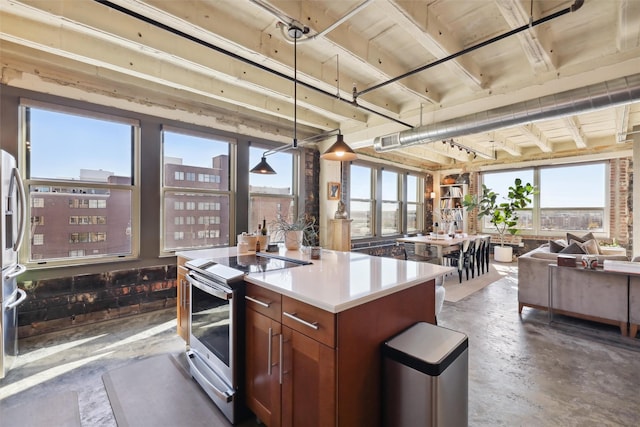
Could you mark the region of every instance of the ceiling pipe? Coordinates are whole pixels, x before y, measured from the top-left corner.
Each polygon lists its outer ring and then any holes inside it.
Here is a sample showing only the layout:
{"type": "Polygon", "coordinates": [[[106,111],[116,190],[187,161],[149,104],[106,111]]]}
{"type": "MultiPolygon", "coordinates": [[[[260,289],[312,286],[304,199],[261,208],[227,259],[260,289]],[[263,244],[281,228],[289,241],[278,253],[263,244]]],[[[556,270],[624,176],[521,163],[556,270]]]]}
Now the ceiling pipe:
{"type": "MultiPolygon", "coordinates": [[[[213,44],[167,25],[126,8],[107,0],[93,0],[96,2],[161,29],[228,56],[234,59],[293,82],[294,78],[283,73],[267,67],[261,64],[219,47],[213,44]]],[[[298,80],[297,83],[302,86],[322,94],[346,103],[352,106],[366,111],[407,127],[412,129],[412,125],[390,116],[367,107],[360,105],[353,99],[347,99],[332,93],[316,87],[303,81],[298,80]]]]}
{"type": "Polygon", "coordinates": [[[579,114],[606,108],[618,106],[640,101],[640,73],[571,90],[489,110],[380,137],[374,138],[374,148],[376,152],[383,152],[412,145],[428,143],[514,126],[579,114]]]}
{"type": "Polygon", "coordinates": [[[557,12],[524,25],[470,47],[464,49],[458,52],[413,70],[391,79],[358,92],[354,90],[354,100],[362,95],[420,72],[456,58],[470,52],[504,39],[511,36],[528,29],[547,22],[568,13],[577,11],[583,4],[585,0],[576,0],[573,5],[557,12]]]}

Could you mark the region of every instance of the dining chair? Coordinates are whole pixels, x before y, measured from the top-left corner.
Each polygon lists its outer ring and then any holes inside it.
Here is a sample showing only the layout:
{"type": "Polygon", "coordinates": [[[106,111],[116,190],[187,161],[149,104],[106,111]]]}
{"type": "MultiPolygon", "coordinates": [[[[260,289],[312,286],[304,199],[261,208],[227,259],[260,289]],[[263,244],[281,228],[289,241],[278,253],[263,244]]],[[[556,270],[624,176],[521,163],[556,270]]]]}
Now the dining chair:
{"type": "Polygon", "coordinates": [[[484,242],[484,262],[486,269],[487,272],[489,272],[490,262],[491,236],[486,236],[483,238],[484,242]]]}
{"type": "MultiPolygon", "coordinates": [[[[484,238],[476,238],[474,241],[474,256],[473,263],[478,276],[480,276],[481,272],[484,273],[484,238]]],[[[472,278],[473,276],[473,270],[472,272],[472,278]]]]}
{"type": "Polygon", "coordinates": [[[474,253],[475,246],[471,240],[464,240],[460,246],[460,250],[451,253],[444,256],[451,262],[450,266],[456,266],[458,271],[459,279],[459,283],[462,283],[462,274],[464,269],[467,281],[469,278],[469,271],[474,253]]]}

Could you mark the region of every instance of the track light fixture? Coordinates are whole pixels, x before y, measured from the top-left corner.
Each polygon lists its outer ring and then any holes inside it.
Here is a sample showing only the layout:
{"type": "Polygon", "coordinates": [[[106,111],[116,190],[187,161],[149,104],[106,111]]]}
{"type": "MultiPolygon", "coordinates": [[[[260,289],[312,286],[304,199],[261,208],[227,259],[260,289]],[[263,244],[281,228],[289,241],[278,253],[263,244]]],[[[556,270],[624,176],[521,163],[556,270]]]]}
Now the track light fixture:
{"type": "Polygon", "coordinates": [[[451,138],[449,141],[443,140],[442,143],[446,145],[448,141],[451,148],[458,147],[459,151],[467,150],[466,151],[469,155],[473,154],[473,159],[475,159],[479,156],[483,158],[492,160],[496,160],[495,151],[491,154],[488,154],[477,150],[469,146],[467,146],[451,138]]]}

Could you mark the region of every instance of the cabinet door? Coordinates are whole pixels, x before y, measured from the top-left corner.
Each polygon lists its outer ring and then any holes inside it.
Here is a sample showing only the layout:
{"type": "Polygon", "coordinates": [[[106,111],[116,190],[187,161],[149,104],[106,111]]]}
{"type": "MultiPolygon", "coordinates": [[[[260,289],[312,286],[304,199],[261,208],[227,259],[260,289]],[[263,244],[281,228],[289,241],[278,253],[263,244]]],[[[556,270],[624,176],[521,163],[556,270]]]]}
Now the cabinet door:
{"type": "Polygon", "coordinates": [[[189,320],[190,290],[189,283],[186,279],[187,269],[179,262],[178,266],[177,281],[177,332],[189,345],[189,320]]]}
{"type": "Polygon", "coordinates": [[[283,326],[284,354],[282,393],[282,425],[286,427],[299,426],[311,427],[316,426],[321,427],[336,426],[336,391],[335,350],[308,337],[290,328],[283,326]]]}
{"type": "Polygon", "coordinates": [[[247,405],[260,420],[269,427],[279,426],[281,410],[281,391],[280,386],[281,368],[281,324],[251,309],[246,309],[246,387],[247,405]]]}

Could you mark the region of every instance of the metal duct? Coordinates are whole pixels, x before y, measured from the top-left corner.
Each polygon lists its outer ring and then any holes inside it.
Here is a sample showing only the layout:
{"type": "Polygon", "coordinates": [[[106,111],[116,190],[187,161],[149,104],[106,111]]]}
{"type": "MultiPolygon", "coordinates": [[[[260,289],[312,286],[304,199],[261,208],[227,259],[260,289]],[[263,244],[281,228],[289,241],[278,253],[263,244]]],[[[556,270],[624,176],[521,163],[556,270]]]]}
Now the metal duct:
{"type": "Polygon", "coordinates": [[[579,114],[640,101],[640,74],[637,74],[543,97],[523,102],[420,127],[380,137],[374,138],[374,149],[378,152],[382,152],[413,145],[440,141],[445,139],[480,133],[498,129],[579,114]]]}

